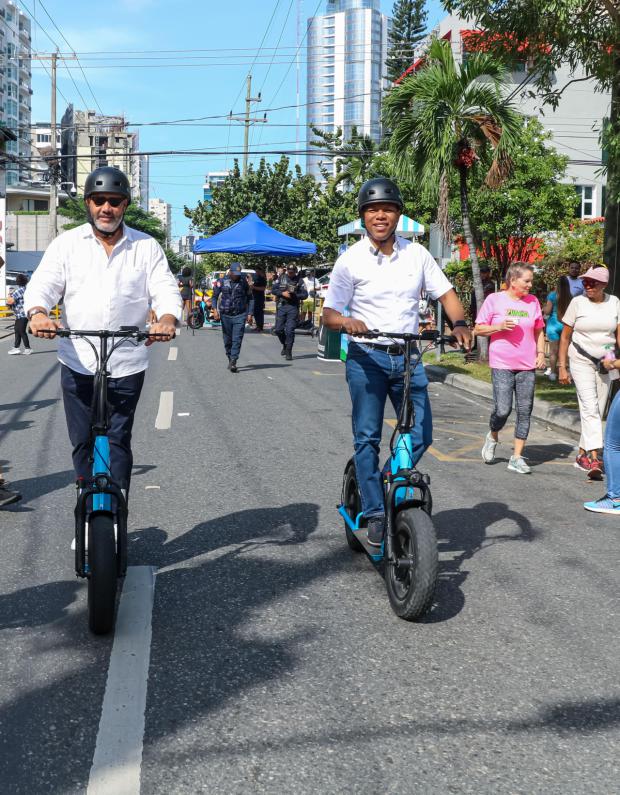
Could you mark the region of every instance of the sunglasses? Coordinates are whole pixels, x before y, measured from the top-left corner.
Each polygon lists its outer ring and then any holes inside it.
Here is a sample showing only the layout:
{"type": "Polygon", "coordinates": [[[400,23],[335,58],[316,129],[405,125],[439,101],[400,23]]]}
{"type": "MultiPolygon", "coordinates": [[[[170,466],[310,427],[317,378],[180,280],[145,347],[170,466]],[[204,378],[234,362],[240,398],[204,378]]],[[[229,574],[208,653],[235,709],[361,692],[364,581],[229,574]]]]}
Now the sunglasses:
{"type": "Polygon", "coordinates": [[[117,196],[115,197],[111,197],[103,196],[98,194],[94,194],[89,197],[91,201],[96,205],[94,206],[100,207],[107,203],[112,207],[115,208],[119,207],[124,200],[125,202],[125,198],[117,196]]]}
{"type": "Polygon", "coordinates": [[[602,282],[596,281],[586,280],[582,280],[584,288],[591,288],[600,287],[604,286],[602,282]]]}

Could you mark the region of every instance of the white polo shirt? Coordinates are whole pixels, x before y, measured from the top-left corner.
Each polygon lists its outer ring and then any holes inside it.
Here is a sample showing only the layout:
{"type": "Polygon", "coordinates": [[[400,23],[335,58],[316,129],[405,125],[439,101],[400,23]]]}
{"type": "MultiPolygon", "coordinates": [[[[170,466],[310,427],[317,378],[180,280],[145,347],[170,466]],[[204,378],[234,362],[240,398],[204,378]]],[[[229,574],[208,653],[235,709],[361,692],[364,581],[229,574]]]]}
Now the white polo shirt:
{"type": "MultiPolygon", "coordinates": [[[[25,311],[40,305],[48,311],[63,297],[63,325],[69,328],[95,330],[115,330],[124,325],[144,328],[150,304],[158,317],[169,314],[180,320],[182,309],[180,293],[161,246],[150,236],[127,226],[123,226],[123,235],[108,256],[101,242],[95,236],[89,223],[85,224],[60,235],[51,242],[27,287],[24,299],[25,311]]],[[[88,341],[78,338],[58,338],[58,359],[77,373],[92,374],[96,368],[95,358],[88,341]]],[[[114,379],[144,371],[148,365],[148,347],[124,343],[111,355],[109,371],[114,379]]],[[[97,349],[99,341],[91,339],[97,349]]]]}
{"type": "MultiPolygon", "coordinates": [[[[396,236],[392,256],[378,253],[368,238],[363,238],[339,257],[331,274],[324,306],[342,312],[346,307],[353,318],[364,321],[369,329],[406,333],[417,333],[419,322],[419,301],[423,291],[433,299],[438,299],[453,287],[428,251],[420,244],[396,236]]],[[[367,341],[389,344],[392,340],[381,338],[367,341]]],[[[364,341],[364,338],[356,337],[356,341],[364,341]]]]}

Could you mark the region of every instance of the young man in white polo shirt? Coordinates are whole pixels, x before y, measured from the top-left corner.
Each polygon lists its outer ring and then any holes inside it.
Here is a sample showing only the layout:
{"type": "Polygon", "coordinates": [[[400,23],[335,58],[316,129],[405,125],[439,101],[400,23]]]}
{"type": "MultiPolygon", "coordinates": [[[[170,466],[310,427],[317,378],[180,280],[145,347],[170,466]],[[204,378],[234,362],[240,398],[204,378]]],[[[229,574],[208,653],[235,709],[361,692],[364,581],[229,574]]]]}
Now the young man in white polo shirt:
{"type": "MultiPolygon", "coordinates": [[[[395,231],[404,206],[397,184],[381,176],[366,182],[358,194],[358,209],[368,234],[339,257],[332,272],[323,311],[323,321],[328,328],[345,332],[356,338],[349,343],[346,376],[352,400],[352,421],[355,453],[354,458],[361,495],[363,513],[368,523],[368,542],[380,547],[384,533],[384,502],[379,460],[385,402],[388,395],[397,414],[402,400],[404,357],[389,338],[365,339],[363,334],[372,329],[405,333],[418,333],[418,304],[423,289],[430,298],[439,300],[454,327],[453,333],[467,349],[471,347],[471,335],[464,318],[464,310],[452,286],[426,249],[419,244],[396,236],[395,231]],[[347,307],[351,317],[341,314],[347,307]]],[[[432,418],[427,389],[428,381],[420,361],[412,375],[412,400],[415,410],[413,439],[414,466],[432,442],[432,418]]]]}

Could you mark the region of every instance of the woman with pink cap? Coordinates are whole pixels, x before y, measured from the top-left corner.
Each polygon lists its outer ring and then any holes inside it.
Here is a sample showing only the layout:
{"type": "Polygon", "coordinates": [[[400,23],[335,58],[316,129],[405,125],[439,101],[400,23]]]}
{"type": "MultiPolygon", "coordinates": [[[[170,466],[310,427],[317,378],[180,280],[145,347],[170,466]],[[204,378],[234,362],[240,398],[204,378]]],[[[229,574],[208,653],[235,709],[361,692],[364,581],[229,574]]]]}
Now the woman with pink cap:
{"type": "Polygon", "coordinates": [[[564,326],[560,341],[558,370],[560,383],[567,384],[573,381],[576,388],[581,421],[581,434],[579,450],[574,466],[586,472],[591,480],[601,480],[603,475],[603,464],[598,455],[603,446],[602,419],[609,391],[609,377],[602,363],[605,358],[614,359],[616,347],[620,342],[620,301],[616,296],[605,294],[605,288],[609,279],[609,271],[604,267],[590,267],[580,278],[584,286],[585,294],[573,298],[562,318],[564,326]]]}

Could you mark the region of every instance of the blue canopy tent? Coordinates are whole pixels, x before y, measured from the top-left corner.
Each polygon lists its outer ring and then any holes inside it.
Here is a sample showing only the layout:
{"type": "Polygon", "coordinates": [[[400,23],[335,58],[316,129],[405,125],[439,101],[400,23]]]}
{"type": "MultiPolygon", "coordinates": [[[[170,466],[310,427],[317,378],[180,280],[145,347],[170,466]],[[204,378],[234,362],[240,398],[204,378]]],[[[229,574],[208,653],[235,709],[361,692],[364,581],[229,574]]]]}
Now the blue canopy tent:
{"type": "Polygon", "coordinates": [[[226,229],[208,238],[199,239],[195,244],[193,250],[195,254],[212,253],[222,253],[247,254],[296,257],[315,254],[317,249],[314,243],[298,240],[274,229],[267,224],[255,213],[251,212],[242,219],[226,229]]]}

